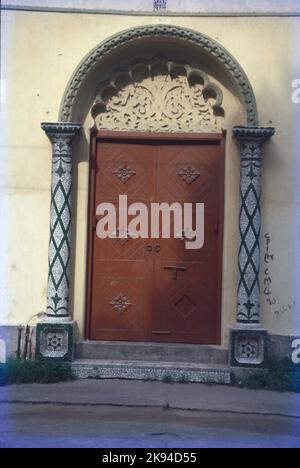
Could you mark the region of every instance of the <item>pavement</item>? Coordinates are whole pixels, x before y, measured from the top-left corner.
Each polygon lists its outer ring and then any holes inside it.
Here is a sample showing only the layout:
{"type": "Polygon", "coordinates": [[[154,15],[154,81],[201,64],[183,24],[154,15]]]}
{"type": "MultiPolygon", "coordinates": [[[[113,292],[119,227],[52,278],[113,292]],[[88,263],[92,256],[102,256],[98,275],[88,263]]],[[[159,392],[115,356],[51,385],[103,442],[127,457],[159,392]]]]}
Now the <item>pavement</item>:
{"type": "Polygon", "coordinates": [[[300,447],[300,394],[241,389],[227,386],[215,386],[199,384],[189,384],[119,380],[78,380],[71,382],[52,384],[31,384],[0,387],[0,447],[92,447],[96,448],[117,447],[171,447],[300,447]]]}

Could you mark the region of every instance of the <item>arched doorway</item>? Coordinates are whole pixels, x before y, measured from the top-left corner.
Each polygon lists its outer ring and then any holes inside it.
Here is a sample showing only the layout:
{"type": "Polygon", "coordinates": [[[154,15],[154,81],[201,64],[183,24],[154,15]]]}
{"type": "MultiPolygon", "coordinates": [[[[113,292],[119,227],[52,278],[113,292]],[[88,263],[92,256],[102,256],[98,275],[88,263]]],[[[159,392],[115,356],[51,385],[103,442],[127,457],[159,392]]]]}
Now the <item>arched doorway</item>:
{"type": "MultiPolygon", "coordinates": [[[[135,59],[124,68],[116,68],[107,80],[99,84],[92,111],[96,130],[92,135],[90,169],[90,193],[89,252],[87,316],[87,337],[91,339],[177,342],[205,344],[220,344],[221,291],[223,238],[224,180],[224,136],[221,125],[224,121],[223,96],[221,88],[209,78],[207,73],[185,62],[172,60],[161,54],[149,60],[135,59]],[[110,240],[97,237],[97,205],[110,201],[117,212],[122,208],[117,206],[120,195],[127,197],[129,204],[143,203],[148,212],[145,238],[134,238],[130,232],[122,233],[118,222],[110,240]],[[153,220],[152,207],[163,210],[163,204],[167,204],[170,210],[174,203],[182,209],[186,205],[192,206],[194,222],[197,203],[204,203],[204,245],[193,250],[191,241],[187,248],[187,230],[181,226],[177,235],[170,230],[168,239],[161,238],[166,225],[158,227],[160,234],[151,235],[153,220]]],[[[171,220],[171,215],[160,220],[166,224],[171,220]]]]}
{"type": "MultiPolygon", "coordinates": [[[[146,26],[119,33],[98,46],[88,54],[75,71],[67,88],[62,102],[58,124],[45,124],[44,128],[54,143],[54,154],[64,155],[64,145],[59,149],[59,139],[64,139],[66,154],[71,151],[71,139],[79,128],[69,122],[80,122],[83,129],[82,135],[73,152],[74,160],[88,162],[89,145],[90,141],[89,130],[92,126],[100,129],[106,127],[111,118],[109,129],[113,131],[142,131],[176,133],[178,123],[168,113],[159,119],[160,127],[142,118],[137,122],[131,113],[126,122],[119,97],[131,87],[136,64],[144,63],[153,76],[185,80],[185,89],[189,94],[197,88],[203,105],[201,112],[194,109],[188,114],[192,116],[189,121],[184,111],[180,126],[184,133],[191,134],[196,132],[204,134],[210,129],[216,136],[223,130],[230,131],[236,125],[238,139],[243,140],[242,153],[247,151],[247,145],[253,142],[255,149],[251,156],[260,158],[262,142],[273,134],[274,129],[261,129],[257,127],[258,121],[255,99],[251,86],[242,68],[226,50],[213,40],[197,32],[173,26],[146,26]],[[158,56],[164,63],[160,70],[151,68],[158,56]],[[114,99],[119,99],[118,110],[114,99]]],[[[247,212],[240,233],[242,241],[238,258],[237,251],[239,236],[236,228],[240,211],[238,193],[240,164],[238,147],[229,137],[226,142],[224,254],[223,258],[222,321],[221,343],[228,344],[229,327],[234,323],[236,317],[235,310],[237,274],[236,264],[239,264],[239,305],[238,320],[251,326],[259,322],[259,281],[258,277],[259,257],[253,249],[248,250],[248,242],[254,244],[248,227],[249,223],[254,231],[255,242],[254,249],[259,245],[258,235],[261,218],[251,219],[252,215],[247,212]],[[253,312],[248,313],[249,306],[253,312]]],[[[56,234],[53,227],[50,238],[51,259],[49,279],[48,312],[56,320],[67,315],[69,311],[70,247],[68,243],[51,242],[56,234]],[[57,261],[65,267],[62,274],[54,265],[57,261]],[[55,275],[64,275],[62,281],[55,275]],[[59,254],[52,254],[54,250],[59,250],[59,254]]],[[[82,285],[73,289],[71,301],[74,311],[80,310],[73,304],[81,302],[81,317],[74,316],[83,334],[85,275],[75,268],[71,282],[82,285]]],[[[80,250],[84,257],[87,251],[86,231],[78,222],[73,224],[77,239],[82,235],[81,243],[76,242],[76,251],[72,253],[76,259],[80,258],[80,250]]],[[[245,184],[252,184],[256,195],[256,205],[259,205],[260,187],[246,180],[248,174],[242,172],[242,195],[244,205],[248,203],[248,197],[252,197],[245,184]]],[[[85,189],[79,204],[87,206],[87,190],[85,189]]],[[[171,109],[176,99],[176,92],[171,97],[171,109]]],[[[70,224],[64,236],[69,240],[70,224]]],[[[66,199],[70,198],[70,192],[64,189],[66,199]]],[[[56,170],[54,178],[62,176],[56,170]]],[[[145,66],[140,66],[139,70],[145,72],[145,66]]],[[[144,80],[151,80],[152,76],[145,76],[144,80]]],[[[86,167],[86,189],[88,171],[86,167]]],[[[249,205],[254,201],[249,199],[249,205]]]]}

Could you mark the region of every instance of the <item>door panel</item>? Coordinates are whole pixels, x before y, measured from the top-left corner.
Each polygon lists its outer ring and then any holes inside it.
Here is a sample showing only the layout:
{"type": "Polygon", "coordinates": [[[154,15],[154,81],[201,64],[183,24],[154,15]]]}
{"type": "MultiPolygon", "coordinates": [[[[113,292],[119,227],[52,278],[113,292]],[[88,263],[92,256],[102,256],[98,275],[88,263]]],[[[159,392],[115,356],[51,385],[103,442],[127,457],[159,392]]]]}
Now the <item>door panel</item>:
{"type": "Polygon", "coordinates": [[[150,208],[151,202],[186,203],[205,203],[204,247],[197,250],[186,250],[184,239],[99,239],[95,233],[96,219],[92,216],[91,225],[90,269],[88,311],[89,317],[89,335],[90,339],[157,341],[215,344],[219,342],[220,328],[220,278],[222,251],[223,180],[224,176],[223,137],[215,134],[211,139],[200,136],[197,140],[155,139],[102,139],[98,137],[95,154],[94,189],[90,199],[91,211],[95,214],[96,206],[102,201],[111,202],[118,206],[118,194],[128,194],[128,203],[143,202],[150,208]]]}
{"type": "MultiPolygon", "coordinates": [[[[94,230],[93,251],[93,270],[91,292],[91,311],[90,334],[91,339],[123,340],[149,340],[152,300],[153,257],[146,247],[149,243],[147,239],[115,238],[99,239],[94,230]]],[[[119,194],[128,195],[128,204],[135,202],[144,202],[148,207],[153,198],[153,189],[155,185],[157,153],[155,148],[141,144],[132,144],[116,142],[106,142],[97,145],[95,183],[94,214],[98,205],[102,201],[113,203],[117,208],[119,194]]]]}
{"type": "MultiPolygon", "coordinates": [[[[183,240],[175,239],[160,239],[161,250],[155,261],[154,303],[152,325],[152,332],[156,340],[163,341],[198,343],[215,343],[217,339],[217,296],[218,262],[219,257],[217,224],[219,215],[219,182],[221,163],[219,141],[210,144],[195,142],[182,145],[168,144],[159,148],[158,167],[157,197],[160,202],[166,201],[170,203],[177,200],[183,203],[193,203],[200,202],[205,204],[205,213],[204,248],[192,250],[185,249],[185,244],[183,240]]],[[[195,209],[193,209],[193,219],[195,219],[195,209]]]]}

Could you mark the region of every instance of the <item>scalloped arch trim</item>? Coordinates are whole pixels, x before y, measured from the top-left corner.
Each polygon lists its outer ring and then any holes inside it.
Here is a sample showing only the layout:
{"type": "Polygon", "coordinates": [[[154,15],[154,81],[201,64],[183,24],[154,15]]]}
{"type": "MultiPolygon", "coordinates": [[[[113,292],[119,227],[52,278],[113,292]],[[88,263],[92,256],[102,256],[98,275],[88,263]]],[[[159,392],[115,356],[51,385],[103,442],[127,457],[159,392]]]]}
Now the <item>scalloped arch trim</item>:
{"type": "Polygon", "coordinates": [[[209,77],[206,73],[183,62],[176,62],[168,60],[161,55],[150,60],[135,60],[125,69],[115,71],[108,80],[99,84],[91,113],[95,123],[95,128],[102,129],[120,131],[184,132],[221,131],[224,112],[222,107],[223,95],[222,90],[215,84],[209,82],[209,77]]]}
{"type": "Polygon", "coordinates": [[[258,119],[256,102],[253,90],[245,73],[239,64],[225,48],[210,38],[200,33],[187,29],[174,26],[158,25],[154,26],[137,27],[122,32],[108,39],[94,48],[82,61],[75,71],[67,87],[61,103],[59,118],[60,122],[67,122],[72,120],[72,113],[83,83],[94,67],[114,50],[121,46],[141,39],[162,38],[171,38],[181,40],[198,47],[216,58],[223,68],[230,74],[235,85],[239,91],[245,109],[247,121],[244,123],[248,126],[258,126],[258,119]]]}

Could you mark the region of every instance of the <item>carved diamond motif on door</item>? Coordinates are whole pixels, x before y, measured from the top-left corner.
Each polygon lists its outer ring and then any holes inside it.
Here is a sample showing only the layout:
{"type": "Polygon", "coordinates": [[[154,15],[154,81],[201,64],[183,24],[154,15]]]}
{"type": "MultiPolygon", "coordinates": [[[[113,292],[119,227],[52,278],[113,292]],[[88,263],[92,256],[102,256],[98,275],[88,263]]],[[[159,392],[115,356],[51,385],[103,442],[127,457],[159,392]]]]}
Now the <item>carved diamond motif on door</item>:
{"type": "Polygon", "coordinates": [[[214,153],[213,146],[205,149],[206,153],[197,151],[197,148],[192,146],[187,149],[182,146],[176,147],[165,147],[160,152],[160,156],[165,161],[158,176],[158,198],[161,200],[165,199],[176,200],[187,197],[191,200],[199,200],[205,203],[205,198],[210,196],[211,186],[215,184],[215,176],[218,171],[218,167],[214,167],[215,163],[211,165],[211,161],[214,157],[214,153]]]}
{"type": "Polygon", "coordinates": [[[123,147],[116,145],[104,145],[101,149],[101,159],[97,165],[97,172],[98,176],[101,180],[101,184],[97,184],[96,189],[96,198],[100,201],[104,200],[110,202],[118,198],[120,194],[125,194],[134,201],[146,201],[151,198],[156,175],[154,166],[151,159],[148,159],[143,155],[144,147],[137,144],[123,147]]]}
{"type": "Polygon", "coordinates": [[[175,308],[183,318],[188,318],[192,314],[195,309],[196,305],[185,293],[174,305],[175,308]]]}
{"type": "Polygon", "coordinates": [[[129,232],[128,233],[128,229],[125,231],[123,231],[118,228],[117,230],[116,237],[117,241],[119,242],[121,246],[125,245],[131,238],[132,240],[132,238],[129,232]]]}
{"type": "Polygon", "coordinates": [[[135,171],[128,165],[124,165],[115,170],[114,172],[115,176],[124,184],[128,182],[135,174],[136,176],[136,171],[135,171]]]}
{"type": "Polygon", "coordinates": [[[189,185],[192,184],[200,175],[200,173],[193,167],[189,166],[184,168],[177,174],[189,185]]]}

